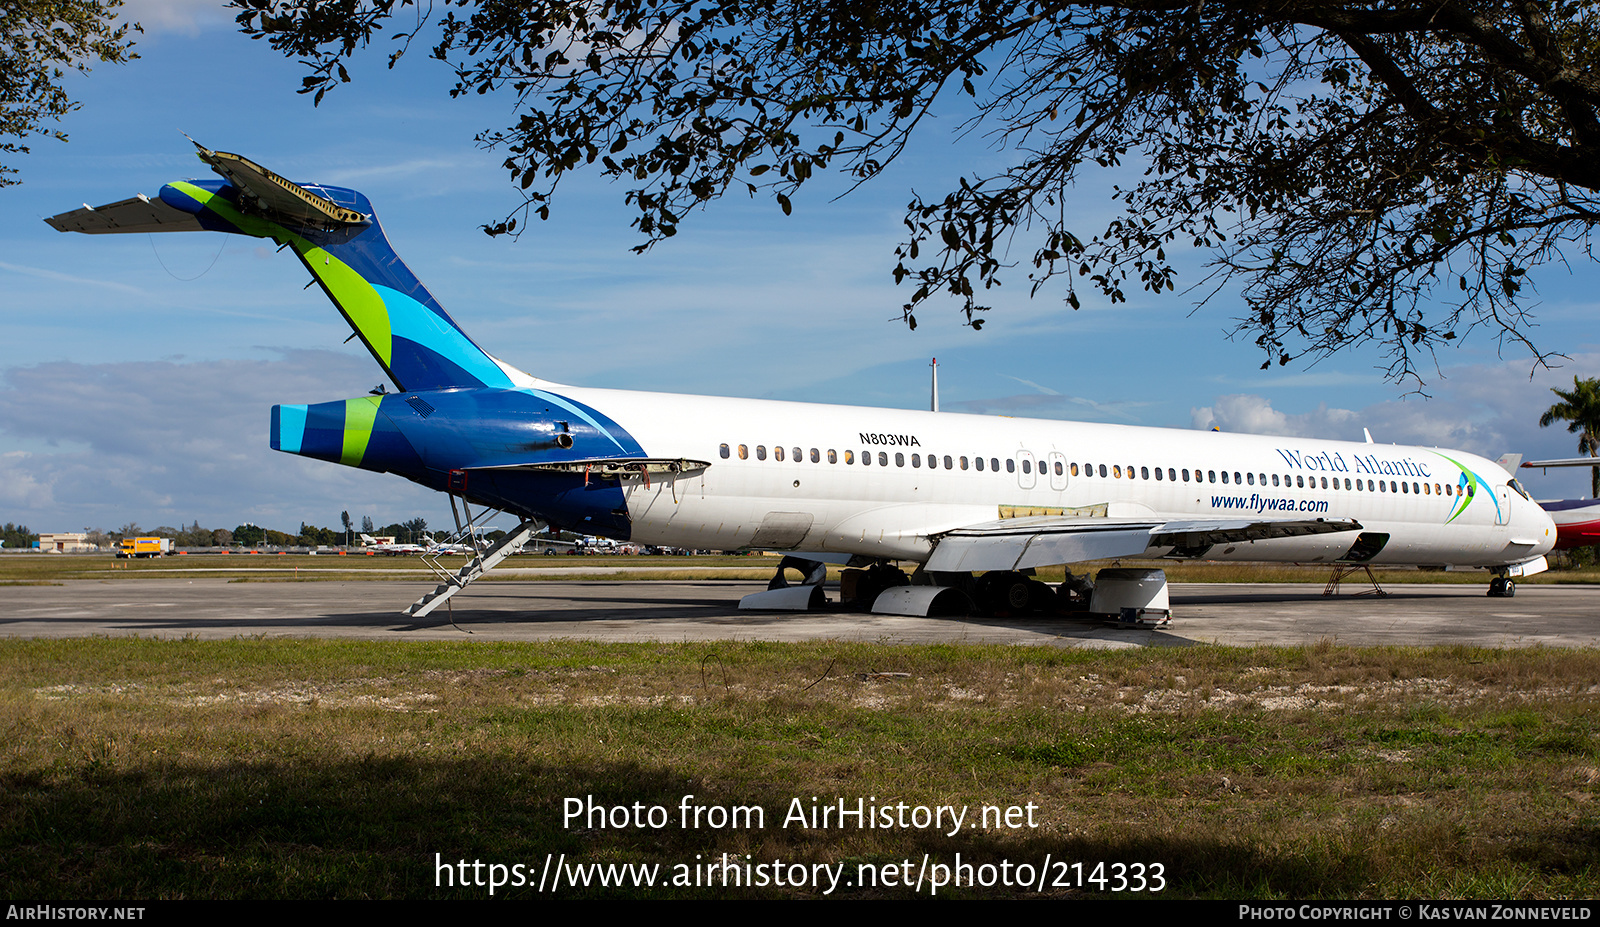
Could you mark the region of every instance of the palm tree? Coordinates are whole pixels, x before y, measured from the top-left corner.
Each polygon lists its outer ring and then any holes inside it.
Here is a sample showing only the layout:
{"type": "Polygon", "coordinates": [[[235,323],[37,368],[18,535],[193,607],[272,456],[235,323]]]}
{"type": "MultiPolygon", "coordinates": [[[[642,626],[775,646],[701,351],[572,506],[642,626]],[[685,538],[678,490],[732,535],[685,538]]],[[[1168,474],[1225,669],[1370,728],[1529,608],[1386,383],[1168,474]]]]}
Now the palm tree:
{"type": "MultiPolygon", "coordinates": [[[[1557,421],[1570,421],[1568,432],[1579,434],[1578,452],[1594,457],[1600,454],[1600,379],[1593,378],[1581,380],[1574,376],[1574,390],[1569,392],[1558,389],[1551,389],[1562,401],[1552,406],[1541,416],[1540,427],[1546,427],[1557,421]]],[[[1600,466],[1591,467],[1591,497],[1600,498],[1600,466]]]]}

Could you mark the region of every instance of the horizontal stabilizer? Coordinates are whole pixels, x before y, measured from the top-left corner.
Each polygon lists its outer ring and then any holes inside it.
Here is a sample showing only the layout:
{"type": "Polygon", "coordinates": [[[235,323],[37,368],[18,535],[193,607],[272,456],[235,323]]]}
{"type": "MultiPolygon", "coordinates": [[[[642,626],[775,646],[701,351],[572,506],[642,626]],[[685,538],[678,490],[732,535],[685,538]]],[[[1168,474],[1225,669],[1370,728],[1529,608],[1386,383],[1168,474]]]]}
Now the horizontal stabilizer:
{"type": "Polygon", "coordinates": [[[326,197],[316,194],[237,154],[207,150],[195,142],[200,158],[241,191],[240,206],[291,227],[331,229],[342,226],[363,224],[370,220],[360,212],[340,206],[326,197]]]}
{"type": "Polygon", "coordinates": [[[128,199],[98,207],[91,207],[86,204],[80,209],[50,217],[43,220],[59,231],[92,234],[185,231],[202,231],[203,227],[194,214],[175,208],[158,199],[152,199],[141,194],[128,199]]]}

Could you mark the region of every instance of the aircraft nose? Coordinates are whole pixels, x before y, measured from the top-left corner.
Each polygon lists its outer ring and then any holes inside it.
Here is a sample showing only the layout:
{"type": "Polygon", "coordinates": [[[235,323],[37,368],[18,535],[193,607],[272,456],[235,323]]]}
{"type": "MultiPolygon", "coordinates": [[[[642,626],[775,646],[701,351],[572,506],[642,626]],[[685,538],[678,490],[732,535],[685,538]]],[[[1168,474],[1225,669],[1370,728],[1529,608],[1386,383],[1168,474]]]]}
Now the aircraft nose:
{"type": "Polygon", "coordinates": [[[1538,526],[1541,535],[1534,551],[1535,555],[1542,555],[1550,552],[1554,547],[1558,538],[1558,532],[1552,516],[1536,503],[1528,503],[1523,503],[1531,509],[1530,520],[1538,526]]]}

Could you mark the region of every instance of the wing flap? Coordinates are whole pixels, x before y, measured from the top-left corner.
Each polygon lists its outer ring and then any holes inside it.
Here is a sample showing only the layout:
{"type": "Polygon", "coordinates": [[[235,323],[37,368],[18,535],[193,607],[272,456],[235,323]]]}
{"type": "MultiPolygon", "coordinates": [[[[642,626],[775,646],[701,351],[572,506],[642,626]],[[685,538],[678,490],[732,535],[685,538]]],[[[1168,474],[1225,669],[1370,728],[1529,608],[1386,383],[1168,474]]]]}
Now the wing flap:
{"type": "Polygon", "coordinates": [[[1047,516],[989,522],[951,531],[939,537],[925,570],[947,572],[1013,570],[1139,555],[1164,548],[1203,549],[1215,544],[1360,530],[1361,524],[1351,519],[1281,520],[1219,519],[1144,520],[1073,516],[1047,516]]]}
{"type": "Polygon", "coordinates": [[[1192,519],[1168,521],[1152,532],[1152,546],[1163,547],[1169,546],[1190,548],[1223,543],[1234,543],[1360,530],[1364,527],[1353,519],[1285,519],[1281,520],[1243,519],[1192,519]]]}

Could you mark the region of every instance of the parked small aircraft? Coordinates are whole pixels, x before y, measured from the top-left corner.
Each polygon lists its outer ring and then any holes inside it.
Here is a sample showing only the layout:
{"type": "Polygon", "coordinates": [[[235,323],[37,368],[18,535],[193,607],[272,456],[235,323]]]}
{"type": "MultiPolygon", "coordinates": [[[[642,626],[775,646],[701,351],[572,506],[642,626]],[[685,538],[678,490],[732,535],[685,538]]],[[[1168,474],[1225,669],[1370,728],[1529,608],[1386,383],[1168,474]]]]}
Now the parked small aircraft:
{"type": "MultiPolygon", "coordinates": [[[[979,608],[1002,612],[1035,607],[1059,594],[1029,576],[1035,567],[1123,557],[1324,563],[1344,570],[1386,563],[1486,568],[1492,595],[1512,595],[1512,578],[1541,571],[1555,539],[1554,524],[1502,467],[1472,454],[1431,448],[654,393],[563,386],[529,375],[480,349],[395,254],[364,195],[341,187],[293,183],[240,156],[199,147],[199,157],[223,179],[170,182],[158,193],[46,219],[57,230],[96,233],[207,230],[270,239],[299,257],[395,385],[396,391],[324,403],[272,407],[270,446],[280,451],[401,476],[460,500],[470,529],[473,505],[515,513],[524,523],[407,611],[424,615],[546,525],[654,546],[787,551],[807,580],[788,587],[781,568],[770,590],[744,598],[742,607],[801,609],[821,603],[825,562],[868,566],[845,582],[847,596],[879,613],[912,614],[979,608]],[[909,581],[892,561],[921,564],[909,581]]],[[[1165,575],[1152,570],[1114,577],[1124,597],[1091,609],[1166,608],[1165,575]]]]}

